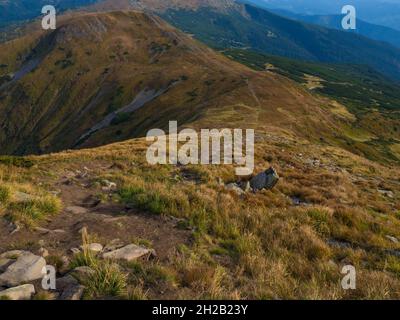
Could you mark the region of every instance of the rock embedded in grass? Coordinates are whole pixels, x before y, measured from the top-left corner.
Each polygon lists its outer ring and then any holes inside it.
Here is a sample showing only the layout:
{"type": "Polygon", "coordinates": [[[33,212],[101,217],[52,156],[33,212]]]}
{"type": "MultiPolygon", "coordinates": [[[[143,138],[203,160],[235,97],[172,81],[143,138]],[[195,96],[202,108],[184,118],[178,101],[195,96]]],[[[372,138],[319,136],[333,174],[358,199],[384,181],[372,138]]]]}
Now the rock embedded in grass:
{"type": "Polygon", "coordinates": [[[259,191],[265,189],[269,190],[275,187],[279,180],[280,179],[278,174],[276,170],[272,167],[267,170],[257,175],[250,180],[250,184],[251,188],[255,191],[259,191]]]}
{"type": "Polygon", "coordinates": [[[0,299],[5,298],[5,299],[16,300],[30,300],[35,293],[35,289],[33,285],[31,284],[26,284],[20,286],[7,289],[3,291],[0,291],[0,299]]]}
{"type": "Polygon", "coordinates": [[[148,249],[144,247],[133,244],[131,244],[116,250],[104,253],[102,256],[105,259],[121,260],[132,261],[147,255],[155,254],[155,251],[153,250],[148,249]]]}

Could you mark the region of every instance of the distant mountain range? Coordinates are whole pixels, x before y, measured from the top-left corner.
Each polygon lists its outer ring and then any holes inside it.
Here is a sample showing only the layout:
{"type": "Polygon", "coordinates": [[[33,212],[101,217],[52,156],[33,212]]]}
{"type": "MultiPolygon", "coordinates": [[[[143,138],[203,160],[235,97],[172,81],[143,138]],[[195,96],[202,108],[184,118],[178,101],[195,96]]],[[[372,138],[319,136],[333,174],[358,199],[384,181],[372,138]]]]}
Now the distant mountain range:
{"type": "MultiPolygon", "coordinates": [[[[351,32],[379,41],[383,41],[391,44],[397,47],[400,47],[400,31],[391,28],[373,24],[364,21],[360,19],[357,19],[357,28],[354,30],[350,29],[345,31],[351,32]]],[[[338,30],[343,31],[342,24],[343,15],[310,15],[296,14],[289,11],[283,10],[272,10],[273,12],[286,17],[296,20],[318,25],[321,26],[338,30]]]]}
{"type": "Polygon", "coordinates": [[[263,7],[267,9],[282,9],[294,12],[299,14],[312,15],[336,15],[341,14],[341,8],[345,5],[354,5],[357,10],[359,18],[370,23],[381,25],[400,30],[400,0],[354,0],[350,1],[346,0],[275,0],[245,0],[246,2],[255,4],[263,7]]]}
{"type": "Polygon", "coordinates": [[[220,10],[208,7],[200,7],[196,9],[176,8],[166,10],[157,13],[163,18],[180,29],[192,34],[197,38],[211,46],[218,48],[249,48],[255,51],[297,59],[322,62],[350,63],[365,64],[373,67],[377,70],[393,78],[400,79],[400,49],[388,44],[372,40],[360,35],[326,28],[285,18],[260,8],[245,4],[239,4],[226,10],[220,10]]]}
{"type": "MultiPolygon", "coordinates": [[[[193,0],[189,1],[173,0],[108,0],[104,1],[86,0],[54,0],[53,2],[62,8],[66,8],[95,3],[90,10],[100,10],[138,9],[152,12],[157,14],[178,28],[192,34],[198,39],[216,48],[247,48],[264,53],[309,61],[366,64],[395,79],[400,79],[400,49],[384,43],[372,40],[358,34],[354,34],[337,30],[328,29],[312,24],[296,21],[279,16],[264,9],[230,0],[193,0]]],[[[0,3],[3,8],[0,23],[31,17],[44,4],[44,0],[35,0],[32,5],[27,5],[32,1],[22,0],[17,0],[12,3],[4,1],[0,3]],[[7,11],[14,13],[8,16],[7,11]]],[[[372,30],[369,25],[362,25],[364,33],[379,35],[379,38],[394,38],[393,42],[398,43],[397,32],[372,30]]],[[[327,25],[335,25],[335,20],[328,20],[327,25]]]]}
{"type": "Polygon", "coordinates": [[[10,1],[6,0],[0,0],[0,28],[8,24],[31,19],[41,15],[41,11],[43,6],[48,5],[53,5],[61,11],[95,3],[95,2],[99,0],[14,0],[10,1]]]}

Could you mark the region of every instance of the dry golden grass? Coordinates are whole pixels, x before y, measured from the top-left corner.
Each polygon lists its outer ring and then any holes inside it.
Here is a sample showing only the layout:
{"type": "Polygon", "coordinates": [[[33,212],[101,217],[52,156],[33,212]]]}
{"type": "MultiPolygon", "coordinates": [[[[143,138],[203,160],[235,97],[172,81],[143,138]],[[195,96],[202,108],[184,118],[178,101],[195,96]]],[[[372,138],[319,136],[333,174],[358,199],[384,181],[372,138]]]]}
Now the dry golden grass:
{"type": "Polygon", "coordinates": [[[115,169],[106,173],[103,169],[93,169],[97,179],[111,179],[120,186],[114,198],[149,214],[174,216],[181,219],[180,227],[192,229],[193,245],[176,248],[176,253],[167,261],[128,265],[128,289],[124,297],[131,299],[159,298],[159,291],[167,292],[171,297],[205,299],[379,299],[400,298],[400,258],[390,253],[400,249],[399,245],[390,241],[387,236],[400,238],[399,171],[397,167],[387,167],[364,159],[337,148],[295,143],[289,138],[277,137],[269,142],[258,142],[257,147],[256,172],[260,171],[273,164],[283,178],[274,190],[239,196],[227,190],[218,181],[222,179],[226,183],[235,180],[233,166],[149,166],[145,160],[146,144],[143,140],[134,140],[98,148],[31,158],[36,166],[19,170],[17,176],[33,181],[43,180],[49,183],[67,169],[73,170],[88,162],[114,164],[115,169]],[[340,286],[342,266],[353,264],[357,270],[357,290],[345,291],[340,286]],[[395,192],[393,199],[384,196],[377,191],[382,188],[395,192]],[[298,198],[304,204],[297,206],[293,204],[292,197],[298,198]],[[317,165],[309,161],[318,158],[317,165]]]}

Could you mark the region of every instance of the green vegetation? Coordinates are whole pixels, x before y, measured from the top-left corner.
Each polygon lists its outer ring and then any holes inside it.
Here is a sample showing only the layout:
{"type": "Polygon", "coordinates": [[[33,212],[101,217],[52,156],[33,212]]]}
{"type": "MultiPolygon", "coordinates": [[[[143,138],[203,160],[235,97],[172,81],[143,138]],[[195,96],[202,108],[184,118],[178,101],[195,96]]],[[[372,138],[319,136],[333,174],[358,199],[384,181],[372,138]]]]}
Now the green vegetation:
{"type": "Polygon", "coordinates": [[[220,11],[207,7],[203,7],[196,10],[170,9],[160,15],[165,19],[178,28],[196,36],[196,38],[215,48],[225,49],[234,48],[249,48],[254,51],[291,58],[311,61],[345,63],[358,63],[368,65],[393,78],[400,79],[400,70],[398,65],[400,50],[386,43],[370,40],[355,34],[338,31],[296,21],[279,16],[265,10],[248,5],[244,5],[238,9],[231,9],[224,11],[220,11]]]}
{"type": "Polygon", "coordinates": [[[223,50],[223,52],[226,56],[248,66],[253,69],[263,71],[268,70],[282,75],[302,84],[307,84],[306,74],[322,79],[321,87],[313,90],[316,92],[322,94],[339,101],[358,113],[361,111],[365,112],[374,108],[378,108],[384,111],[398,111],[400,107],[400,84],[394,82],[370,68],[362,65],[315,63],[296,60],[253,52],[248,50],[234,49],[223,50]]]}
{"type": "Polygon", "coordinates": [[[26,191],[27,190],[33,191],[31,186],[27,185],[23,185],[4,183],[0,187],[0,208],[6,218],[14,222],[23,224],[28,227],[36,226],[38,223],[53,215],[58,214],[61,210],[62,205],[60,200],[55,196],[40,192],[39,194],[36,190],[34,195],[19,191],[20,190],[26,191]]]}

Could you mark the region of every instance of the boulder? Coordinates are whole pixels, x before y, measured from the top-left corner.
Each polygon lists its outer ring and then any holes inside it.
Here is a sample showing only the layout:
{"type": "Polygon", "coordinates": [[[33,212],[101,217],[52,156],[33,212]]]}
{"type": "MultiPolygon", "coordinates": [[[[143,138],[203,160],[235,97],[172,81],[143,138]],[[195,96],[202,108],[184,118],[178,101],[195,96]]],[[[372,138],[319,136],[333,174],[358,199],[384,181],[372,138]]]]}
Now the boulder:
{"type": "Polygon", "coordinates": [[[104,253],[102,256],[105,259],[123,260],[130,261],[134,260],[146,255],[154,254],[154,250],[150,250],[144,247],[133,244],[126,246],[116,250],[104,253]]]}
{"type": "Polygon", "coordinates": [[[10,288],[6,290],[2,291],[0,291],[0,299],[21,300],[30,300],[35,293],[35,289],[33,285],[31,284],[27,284],[16,287],[10,288]]]}
{"type": "Polygon", "coordinates": [[[39,279],[43,277],[42,270],[46,265],[46,261],[41,257],[35,255],[31,253],[27,253],[20,256],[15,262],[8,266],[5,272],[0,275],[0,286],[3,285],[10,287],[17,286],[23,283],[33,281],[39,279]]]}
{"type": "Polygon", "coordinates": [[[65,276],[57,279],[56,282],[56,290],[63,292],[66,288],[79,285],[79,283],[77,279],[71,275],[67,275],[65,276]]]}
{"type": "Polygon", "coordinates": [[[275,186],[278,182],[280,178],[277,172],[274,168],[271,167],[271,168],[261,173],[254,177],[250,180],[250,184],[251,188],[255,191],[266,189],[269,190],[275,187],[275,186]]]}

